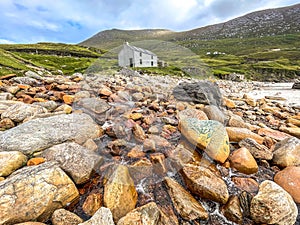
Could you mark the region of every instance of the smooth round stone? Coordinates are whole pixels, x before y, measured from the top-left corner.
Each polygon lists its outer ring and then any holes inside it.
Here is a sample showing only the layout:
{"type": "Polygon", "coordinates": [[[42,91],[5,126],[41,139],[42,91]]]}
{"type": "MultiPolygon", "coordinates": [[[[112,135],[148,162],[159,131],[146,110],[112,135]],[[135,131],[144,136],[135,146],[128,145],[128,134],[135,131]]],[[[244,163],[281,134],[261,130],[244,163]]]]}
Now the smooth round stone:
{"type": "Polygon", "coordinates": [[[287,167],[283,170],[277,173],[274,178],[274,181],[290,194],[293,198],[296,203],[300,203],[300,194],[299,190],[300,184],[300,167],[292,166],[291,167],[287,167]]]}
{"type": "Polygon", "coordinates": [[[255,159],[254,158],[249,151],[249,150],[243,147],[241,148],[236,150],[230,155],[229,159],[232,167],[245,174],[252,174],[257,172],[258,170],[258,166],[255,159]]]}
{"type": "Polygon", "coordinates": [[[224,127],[220,122],[212,120],[201,120],[194,118],[188,118],[186,119],[180,120],[179,127],[181,132],[190,142],[206,152],[209,157],[221,163],[224,163],[228,157],[230,152],[229,147],[229,140],[228,136],[224,127]]]}

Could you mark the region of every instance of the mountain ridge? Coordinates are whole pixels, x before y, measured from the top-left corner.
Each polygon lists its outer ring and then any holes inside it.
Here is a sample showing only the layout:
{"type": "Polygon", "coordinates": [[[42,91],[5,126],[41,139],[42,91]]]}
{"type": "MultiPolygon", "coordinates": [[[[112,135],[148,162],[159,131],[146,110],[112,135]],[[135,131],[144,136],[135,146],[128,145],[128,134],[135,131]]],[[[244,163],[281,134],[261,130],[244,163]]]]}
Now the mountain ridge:
{"type": "Polygon", "coordinates": [[[125,41],[130,41],[130,42],[142,40],[155,39],[169,41],[181,41],[197,39],[202,40],[211,40],[227,38],[244,38],[257,37],[295,33],[300,33],[300,4],[295,4],[295,5],[252,12],[225,22],[206,26],[185,31],[178,32],[165,29],[152,29],[130,30],[113,29],[101,31],[80,43],[80,45],[108,49],[119,46],[121,44],[125,41]]]}

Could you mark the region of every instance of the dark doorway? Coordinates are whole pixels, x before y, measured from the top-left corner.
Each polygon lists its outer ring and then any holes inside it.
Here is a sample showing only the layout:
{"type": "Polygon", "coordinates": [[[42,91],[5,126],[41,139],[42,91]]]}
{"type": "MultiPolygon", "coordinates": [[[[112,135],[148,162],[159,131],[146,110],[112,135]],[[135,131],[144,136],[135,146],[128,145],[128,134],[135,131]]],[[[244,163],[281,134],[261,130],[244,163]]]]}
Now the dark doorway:
{"type": "Polygon", "coordinates": [[[133,58],[129,58],[130,66],[131,67],[133,67],[133,58]]]}

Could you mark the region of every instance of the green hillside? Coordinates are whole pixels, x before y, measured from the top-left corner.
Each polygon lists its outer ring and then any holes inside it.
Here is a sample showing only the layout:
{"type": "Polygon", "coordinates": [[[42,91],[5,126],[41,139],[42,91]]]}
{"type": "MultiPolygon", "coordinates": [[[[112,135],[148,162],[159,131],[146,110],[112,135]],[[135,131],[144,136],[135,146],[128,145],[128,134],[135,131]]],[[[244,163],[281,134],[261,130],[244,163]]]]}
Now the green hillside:
{"type": "Polygon", "coordinates": [[[80,43],[81,45],[105,49],[109,51],[113,51],[127,41],[133,45],[150,50],[157,54],[161,59],[165,60],[173,66],[181,68],[187,64],[190,59],[190,55],[187,57],[182,54],[177,57],[173,57],[174,53],[173,48],[164,48],[161,44],[153,45],[157,41],[164,41],[190,50],[199,57],[197,61],[193,55],[193,60],[206,64],[211,70],[214,75],[219,76],[232,73],[240,73],[245,75],[249,79],[279,81],[294,79],[300,77],[300,4],[281,8],[264,10],[250,13],[223,23],[208,26],[182,32],[175,32],[168,30],[151,29],[143,30],[123,30],[115,29],[103,31],[80,43]]]}
{"type": "Polygon", "coordinates": [[[59,70],[67,75],[72,74],[75,72],[83,72],[98,58],[105,52],[101,50],[91,47],[87,47],[57,43],[40,43],[36,44],[0,44],[0,75],[13,74],[22,75],[24,71],[31,70],[41,70],[45,69],[55,74],[60,73],[59,70]]]}

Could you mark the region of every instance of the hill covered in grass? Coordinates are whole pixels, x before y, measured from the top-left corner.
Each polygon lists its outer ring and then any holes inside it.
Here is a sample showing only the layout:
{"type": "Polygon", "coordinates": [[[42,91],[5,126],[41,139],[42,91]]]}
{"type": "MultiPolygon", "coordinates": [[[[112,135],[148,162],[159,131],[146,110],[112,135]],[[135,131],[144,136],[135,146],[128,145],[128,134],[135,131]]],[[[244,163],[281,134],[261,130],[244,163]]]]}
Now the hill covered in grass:
{"type": "Polygon", "coordinates": [[[0,44],[0,75],[15,74],[20,75],[24,73],[24,71],[31,70],[37,71],[42,70],[47,70],[54,74],[62,73],[67,75],[77,72],[83,72],[98,58],[105,52],[101,50],[91,47],[85,47],[77,45],[73,45],[58,43],[40,43],[36,44],[0,44]]]}
{"type": "MultiPolygon", "coordinates": [[[[300,4],[292,6],[274,9],[263,10],[251,13],[223,23],[208,26],[184,32],[175,32],[168,30],[155,29],[139,30],[121,30],[115,29],[103,31],[80,43],[80,45],[110,50],[119,46],[126,41],[130,42],[134,44],[142,41],[145,43],[149,40],[157,40],[169,42],[189,49],[199,56],[202,62],[206,63],[212,70],[215,76],[222,76],[223,74],[238,73],[244,74],[250,79],[280,81],[298,78],[300,74],[300,4]]],[[[137,47],[143,47],[157,53],[155,47],[149,49],[149,45],[145,44],[137,47]]],[[[169,55],[168,51],[163,53],[158,49],[160,55],[164,54],[169,55]]],[[[171,61],[170,64],[177,62],[171,61]]]]}

